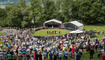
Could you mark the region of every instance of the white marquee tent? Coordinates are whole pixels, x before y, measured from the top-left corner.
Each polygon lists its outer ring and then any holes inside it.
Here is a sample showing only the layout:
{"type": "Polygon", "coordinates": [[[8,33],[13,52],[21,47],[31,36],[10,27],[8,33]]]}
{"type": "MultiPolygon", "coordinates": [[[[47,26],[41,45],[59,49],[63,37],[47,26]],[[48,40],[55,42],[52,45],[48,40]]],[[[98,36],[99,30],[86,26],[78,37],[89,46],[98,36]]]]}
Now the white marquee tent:
{"type": "Polygon", "coordinates": [[[73,24],[79,28],[76,30],[83,30],[83,26],[84,28],[83,24],[77,21],[73,21],[69,23],[73,24]]]}
{"type": "Polygon", "coordinates": [[[78,27],[77,28],[76,30],[78,30],[82,31],[84,26],[83,25],[83,24],[77,21],[71,21],[73,22],[68,22],[64,23],[64,27],[67,27],[65,26],[72,28],[76,28],[74,26],[78,27]]]}
{"type": "Polygon", "coordinates": [[[43,24],[45,28],[45,26],[51,26],[49,27],[54,26],[52,27],[56,26],[57,27],[62,25],[62,22],[58,20],[55,19],[49,20],[43,23],[45,24],[43,24]]]}

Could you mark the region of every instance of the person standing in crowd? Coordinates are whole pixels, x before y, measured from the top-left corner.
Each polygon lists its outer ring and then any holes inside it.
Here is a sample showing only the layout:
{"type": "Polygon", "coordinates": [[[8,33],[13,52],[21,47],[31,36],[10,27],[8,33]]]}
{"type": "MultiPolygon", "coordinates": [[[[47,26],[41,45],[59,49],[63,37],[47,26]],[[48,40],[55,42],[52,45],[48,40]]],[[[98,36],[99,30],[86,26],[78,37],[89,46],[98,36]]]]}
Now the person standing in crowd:
{"type": "Polygon", "coordinates": [[[47,60],[48,58],[48,53],[46,49],[43,54],[44,58],[44,60],[47,60]]]}
{"type": "Polygon", "coordinates": [[[63,54],[61,49],[58,53],[58,60],[62,60],[62,56],[63,54]]]}
{"type": "Polygon", "coordinates": [[[34,50],[34,60],[38,60],[38,56],[39,58],[37,50],[34,50]]]}
{"type": "Polygon", "coordinates": [[[81,55],[77,50],[76,56],[76,60],[80,60],[81,56],[81,55]]]}
{"type": "Polygon", "coordinates": [[[12,56],[9,51],[7,55],[8,59],[8,60],[12,60],[12,56]]]}
{"type": "Polygon", "coordinates": [[[42,54],[40,50],[39,52],[39,58],[38,56],[39,60],[42,60],[42,54]]]}
{"type": "Polygon", "coordinates": [[[96,39],[95,43],[95,47],[96,53],[98,48],[99,43],[98,39],[96,39]]]}
{"type": "Polygon", "coordinates": [[[105,50],[105,35],[103,39],[104,45],[104,52],[105,50]]]}
{"type": "Polygon", "coordinates": [[[19,59],[17,60],[22,60],[22,55],[20,51],[17,58],[19,59]]]}
{"type": "Polygon", "coordinates": [[[64,51],[64,60],[67,60],[68,58],[68,53],[66,49],[64,51]]]}
{"type": "Polygon", "coordinates": [[[7,60],[7,52],[5,51],[3,52],[4,60],[7,60]]]}
{"type": "Polygon", "coordinates": [[[3,60],[3,53],[0,49],[0,60],[3,60]]]}
{"type": "Polygon", "coordinates": [[[105,52],[102,56],[102,60],[105,60],[105,52]]]}
{"type": "Polygon", "coordinates": [[[57,54],[58,53],[54,52],[54,60],[57,60],[57,54]]]}
{"type": "Polygon", "coordinates": [[[26,48],[24,48],[26,47],[22,48],[22,60],[26,60],[26,48]]]}
{"type": "Polygon", "coordinates": [[[92,47],[90,50],[90,60],[93,59],[94,51],[94,49],[92,47]]]}
{"type": "Polygon", "coordinates": [[[98,57],[100,57],[102,55],[101,48],[98,50],[98,57]]]}
{"type": "Polygon", "coordinates": [[[70,47],[68,54],[68,60],[70,60],[72,57],[72,49],[70,47]]]}
{"type": "Polygon", "coordinates": [[[29,60],[30,58],[30,53],[31,52],[27,51],[26,59],[29,60]]]}
{"type": "Polygon", "coordinates": [[[75,48],[73,46],[72,51],[72,56],[74,56],[75,52],[75,48]]]}
{"type": "Polygon", "coordinates": [[[52,57],[53,55],[51,51],[49,53],[50,60],[52,60],[52,57]]]}
{"type": "Polygon", "coordinates": [[[104,45],[104,53],[105,51],[105,43],[104,45]]]}
{"type": "Polygon", "coordinates": [[[34,51],[32,49],[30,52],[30,60],[34,60],[34,57],[33,59],[34,55],[34,51]]]}

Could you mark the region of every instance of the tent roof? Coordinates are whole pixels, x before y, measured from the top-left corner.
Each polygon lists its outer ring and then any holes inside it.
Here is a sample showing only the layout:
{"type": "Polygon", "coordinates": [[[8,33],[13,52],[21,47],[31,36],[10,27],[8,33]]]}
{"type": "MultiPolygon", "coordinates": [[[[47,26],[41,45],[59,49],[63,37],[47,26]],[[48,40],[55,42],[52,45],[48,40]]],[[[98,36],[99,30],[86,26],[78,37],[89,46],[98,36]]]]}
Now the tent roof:
{"type": "Polygon", "coordinates": [[[55,22],[61,24],[62,24],[62,22],[58,20],[54,19],[50,19],[52,20],[49,20],[43,23],[45,24],[51,22],[55,22]]]}
{"type": "Polygon", "coordinates": [[[76,25],[77,26],[82,26],[84,25],[77,21],[73,21],[69,23],[76,25]]]}
{"type": "Polygon", "coordinates": [[[71,33],[83,33],[83,31],[77,30],[73,31],[69,32],[71,33]]]}

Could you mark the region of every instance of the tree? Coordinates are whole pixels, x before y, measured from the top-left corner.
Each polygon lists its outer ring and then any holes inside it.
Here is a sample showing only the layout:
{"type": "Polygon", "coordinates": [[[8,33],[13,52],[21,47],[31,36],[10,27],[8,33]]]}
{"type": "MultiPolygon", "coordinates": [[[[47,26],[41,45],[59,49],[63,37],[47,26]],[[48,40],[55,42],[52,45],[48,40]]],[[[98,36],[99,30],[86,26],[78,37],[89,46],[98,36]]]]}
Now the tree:
{"type": "Polygon", "coordinates": [[[28,24],[28,22],[24,21],[22,21],[21,24],[22,27],[26,27],[28,24]]]}
{"type": "Polygon", "coordinates": [[[21,6],[18,4],[11,4],[6,7],[7,15],[7,25],[10,26],[23,27],[23,26],[24,25],[24,28],[26,26],[28,27],[31,26],[31,18],[32,14],[31,7],[29,6],[21,6]],[[25,25],[23,24],[21,23],[26,22],[27,22],[27,26],[26,23],[25,25]]]}
{"type": "Polygon", "coordinates": [[[31,9],[33,14],[32,18],[34,19],[34,25],[36,26],[40,26],[40,24],[38,24],[42,22],[40,21],[41,15],[41,9],[42,11],[41,6],[41,0],[30,0],[31,4],[31,9]]]}
{"type": "Polygon", "coordinates": [[[74,3],[73,0],[62,0],[63,3],[62,3],[61,7],[64,20],[63,22],[69,22],[72,18],[72,4],[74,3]]]}
{"type": "Polygon", "coordinates": [[[7,15],[7,25],[10,26],[14,26],[18,27],[19,26],[20,28],[21,24],[21,19],[22,21],[21,17],[22,17],[21,11],[18,5],[16,4],[12,4],[6,7],[7,15]]]}
{"type": "Polygon", "coordinates": [[[46,19],[47,20],[53,19],[57,17],[55,11],[56,13],[56,9],[54,1],[50,0],[48,0],[43,4],[44,8],[43,6],[44,14],[47,16],[45,17],[46,19]]]}
{"type": "Polygon", "coordinates": [[[102,11],[101,13],[102,9],[102,4],[97,0],[93,1],[85,0],[86,1],[81,1],[80,5],[79,6],[79,11],[78,12],[79,16],[78,14],[79,19],[80,19],[86,24],[95,24],[100,22],[104,20],[104,17],[102,11]]]}
{"type": "Polygon", "coordinates": [[[13,4],[15,3],[13,3],[9,5],[4,9],[0,9],[0,26],[10,26],[25,27],[29,27],[33,25],[37,27],[42,26],[44,22],[48,20],[53,19],[61,20],[63,22],[67,22],[71,21],[76,20],[80,21],[86,24],[95,24],[103,22],[105,22],[105,3],[104,5],[105,1],[103,0],[55,0],[57,1],[53,0],[30,0],[30,3],[32,4],[28,5],[26,4],[26,0],[19,0],[19,3],[13,4]],[[34,24],[32,24],[31,20],[34,20],[34,24]]]}
{"type": "Polygon", "coordinates": [[[19,4],[18,2],[19,6],[24,7],[26,7],[26,0],[19,0],[19,4]]]}
{"type": "Polygon", "coordinates": [[[5,17],[7,16],[7,14],[5,9],[1,9],[0,7],[0,26],[5,26],[6,24],[5,25],[6,19],[5,17]]]}

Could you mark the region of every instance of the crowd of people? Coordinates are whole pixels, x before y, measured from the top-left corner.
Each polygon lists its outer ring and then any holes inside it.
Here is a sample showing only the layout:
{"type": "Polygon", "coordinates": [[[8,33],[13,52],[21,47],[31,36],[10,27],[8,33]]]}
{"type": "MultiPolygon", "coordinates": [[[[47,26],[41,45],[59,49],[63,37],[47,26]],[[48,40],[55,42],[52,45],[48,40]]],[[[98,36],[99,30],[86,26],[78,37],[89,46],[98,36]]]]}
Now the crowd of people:
{"type": "Polygon", "coordinates": [[[97,53],[97,57],[102,57],[103,60],[105,60],[105,38],[104,36],[102,40],[98,40],[96,37],[95,40],[91,41],[90,35],[82,34],[67,34],[62,36],[54,37],[32,37],[31,35],[32,31],[29,29],[25,29],[27,30],[21,31],[19,33],[12,35],[8,35],[0,36],[0,42],[1,40],[0,49],[0,60],[63,60],[61,59],[66,60],[72,60],[70,59],[75,58],[75,60],[81,60],[81,58],[84,52],[85,53],[86,53],[90,55],[89,57],[91,57],[88,59],[92,60],[95,53],[97,53]]]}
{"type": "Polygon", "coordinates": [[[47,34],[60,34],[61,32],[62,31],[58,31],[54,30],[56,31],[47,31],[47,34]]]}

